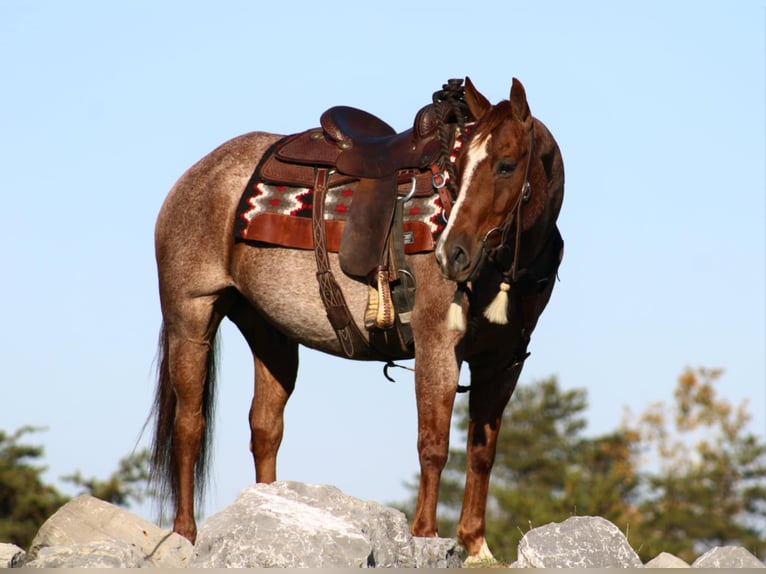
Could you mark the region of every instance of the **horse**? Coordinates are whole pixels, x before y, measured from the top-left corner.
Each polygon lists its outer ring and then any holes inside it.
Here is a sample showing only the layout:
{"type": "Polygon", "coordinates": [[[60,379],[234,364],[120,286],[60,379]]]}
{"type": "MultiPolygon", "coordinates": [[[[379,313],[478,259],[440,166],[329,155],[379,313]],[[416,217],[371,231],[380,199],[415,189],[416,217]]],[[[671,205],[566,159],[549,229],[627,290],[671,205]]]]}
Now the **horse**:
{"type": "MultiPolygon", "coordinates": [[[[436,514],[440,476],[447,460],[449,432],[461,365],[466,362],[470,368],[467,462],[464,499],[456,533],[471,559],[492,558],[485,539],[485,515],[490,477],[502,413],[515,388],[524,363],[531,334],[552,293],[564,247],[556,223],[563,197],[564,173],[560,149],[547,127],[530,113],[524,86],[514,77],[508,100],[492,105],[466,77],[462,101],[475,121],[466,142],[454,160],[456,198],[433,251],[405,256],[416,286],[411,317],[417,410],[417,449],[420,466],[419,490],[411,530],[418,537],[438,537],[436,514]]],[[[172,529],[194,543],[198,532],[193,511],[204,491],[214,404],[216,332],[224,316],[237,326],[253,354],[255,386],[249,416],[256,483],[275,482],[277,454],[283,435],[283,410],[296,385],[299,345],[340,357],[346,356],[318,292],[314,254],[307,250],[235,240],[233,230],[238,201],[254,167],[282,135],[254,131],[229,140],[190,167],[173,186],[160,209],[155,228],[155,247],[162,317],[158,357],[158,379],[153,408],[152,479],[159,497],[171,502],[176,510],[172,529]]],[[[337,254],[329,253],[328,260],[355,324],[363,326],[369,286],[341,272],[337,254]]]]}

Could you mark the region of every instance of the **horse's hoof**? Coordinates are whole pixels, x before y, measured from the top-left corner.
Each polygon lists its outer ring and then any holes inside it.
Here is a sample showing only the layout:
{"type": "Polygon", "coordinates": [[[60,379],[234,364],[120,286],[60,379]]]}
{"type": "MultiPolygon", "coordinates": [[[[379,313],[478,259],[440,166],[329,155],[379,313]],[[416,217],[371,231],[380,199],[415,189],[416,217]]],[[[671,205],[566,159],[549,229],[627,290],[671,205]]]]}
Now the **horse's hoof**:
{"type": "Polygon", "coordinates": [[[475,555],[469,555],[464,562],[464,567],[484,567],[491,566],[498,563],[491,552],[484,539],[479,550],[475,555]]]}
{"type": "Polygon", "coordinates": [[[189,527],[174,525],[173,531],[187,539],[193,546],[196,542],[197,534],[196,525],[189,527]]]}

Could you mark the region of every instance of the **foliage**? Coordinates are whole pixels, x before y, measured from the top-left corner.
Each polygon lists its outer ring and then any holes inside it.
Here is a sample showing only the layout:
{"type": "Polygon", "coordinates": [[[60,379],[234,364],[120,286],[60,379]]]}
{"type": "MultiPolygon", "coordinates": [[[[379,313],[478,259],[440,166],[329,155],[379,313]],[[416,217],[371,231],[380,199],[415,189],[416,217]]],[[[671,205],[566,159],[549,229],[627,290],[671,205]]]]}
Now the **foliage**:
{"type": "MultiPolygon", "coordinates": [[[[624,531],[644,562],[665,550],[689,561],[714,545],[739,544],[763,559],[766,547],[766,443],[746,431],[749,419],[745,403],[735,408],[716,394],[712,384],[721,376],[720,370],[686,370],[679,379],[672,408],[657,402],[634,421],[626,420],[616,431],[592,438],[583,437],[587,397],[584,389],[562,390],[554,377],[518,388],[504,414],[490,489],[487,512],[487,542],[498,557],[513,561],[519,540],[528,529],[551,522],[559,522],[573,515],[599,515],[611,521],[624,531]]],[[[440,496],[441,514],[439,526],[442,535],[454,535],[462,499],[466,459],[463,447],[451,450],[440,496]]],[[[456,404],[456,425],[465,434],[468,423],[467,402],[456,404]]],[[[414,510],[415,496],[402,507],[407,512],[414,510]]],[[[416,494],[416,484],[408,485],[416,494]]]]}
{"type": "Polygon", "coordinates": [[[117,470],[106,480],[100,480],[96,478],[84,479],[78,470],[72,475],[64,476],[62,480],[72,483],[78,487],[82,493],[87,493],[95,497],[119,506],[129,507],[131,500],[139,504],[143,502],[148,495],[146,489],[149,479],[149,472],[148,468],[150,457],[148,448],[139,452],[128,455],[119,461],[117,470]]]}
{"type": "Polygon", "coordinates": [[[766,444],[746,429],[750,419],[745,402],[735,408],[727,401],[717,396],[713,385],[721,376],[721,370],[687,369],[679,378],[672,407],[657,402],[643,413],[636,424],[637,431],[641,434],[650,469],[644,473],[646,492],[639,506],[641,520],[635,531],[647,554],[656,554],[661,551],[671,552],[688,561],[711,547],[732,544],[742,545],[762,560],[766,555],[766,444]]]}
{"type": "MultiPolygon", "coordinates": [[[[42,477],[46,467],[35,463],[44,456],[44,447],[21,444],[25,435],[44,430],[38,427],[25,426],[10,435],[0,430],[0,542],[9,542],[24,548],[28,547],[42,523],[70,499],[54,487],[43,482],[42,477]]],[[[79,471],[62,479],[76,485],[80,493],[87,493],[120,506],[128,506],[130,500],[138,502],[143,501],[148,475],[147,469],[148,450],[126,456],[120,461],[118,469],[106,480],[102,481],[95,478],[84,479],[79,471]]]]}
{"type": "Polygon", "coordinates": [[[31,541],[40,525],[68,499],[53,487],[43,483],[41,475],[47,468],[34,464],[43,454],[43,447],[31,446],[21,442],[25,435],[41,430],[36,427],[26,426],[11,434],[0,431],[0,541],[13,543],[25,548],[31,541]]]}

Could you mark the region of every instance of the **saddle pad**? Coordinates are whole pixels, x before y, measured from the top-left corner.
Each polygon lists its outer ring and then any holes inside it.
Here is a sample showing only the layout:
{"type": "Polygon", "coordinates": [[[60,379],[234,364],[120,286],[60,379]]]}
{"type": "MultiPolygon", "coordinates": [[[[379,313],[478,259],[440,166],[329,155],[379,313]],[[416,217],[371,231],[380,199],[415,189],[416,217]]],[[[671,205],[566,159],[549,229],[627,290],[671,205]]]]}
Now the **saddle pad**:
{"type": "MultiPolygon", "coordinates": [[[[234,232],[235,239],[246,240],[299,249],[313,249],[312,215],[313,189],[304,187],[292,187],[263,182],[254,175],[244,191],[237,210],[234,232]]],[[[403,222],[405,253],[433,252],[436,239],[445,226],[442,206],[437,193],[428,196],[411,198],[405,205],[403,222]]],[[[331,186],[326,193],[325,216],[327,249],[331,252],[338,252],[344,225],[351,208],[351,203],[358,181],[343,185],[331,186]]]]}

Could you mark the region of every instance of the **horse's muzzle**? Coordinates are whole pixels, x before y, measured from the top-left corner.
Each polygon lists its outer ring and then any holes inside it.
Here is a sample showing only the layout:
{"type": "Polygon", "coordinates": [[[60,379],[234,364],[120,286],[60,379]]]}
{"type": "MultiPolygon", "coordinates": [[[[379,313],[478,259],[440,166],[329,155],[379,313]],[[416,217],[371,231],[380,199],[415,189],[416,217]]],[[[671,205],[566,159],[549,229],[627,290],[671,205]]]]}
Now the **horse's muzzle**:
{"type": "Polygon", "coordinates": [[[435,252],[437,263],[443,275],[450,280],[458,282],[462,282],[469,279],[475,266],[468,250],[458,242],[452,242],[449,244],[440,241],[435,252]]]}

